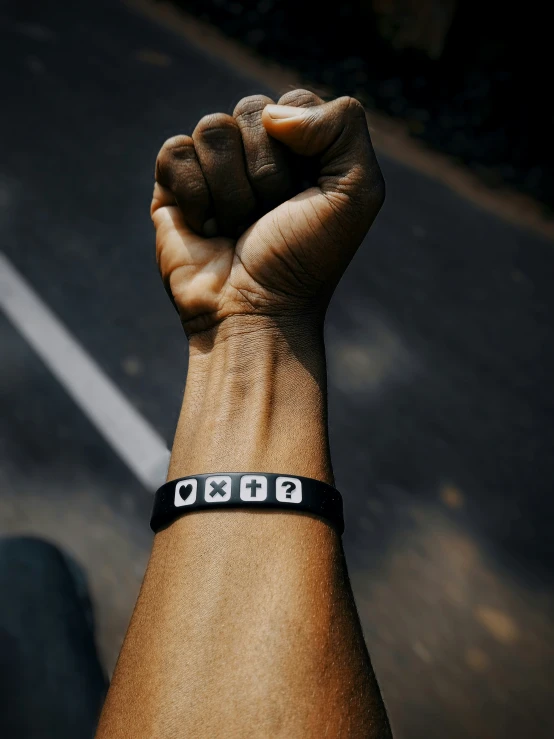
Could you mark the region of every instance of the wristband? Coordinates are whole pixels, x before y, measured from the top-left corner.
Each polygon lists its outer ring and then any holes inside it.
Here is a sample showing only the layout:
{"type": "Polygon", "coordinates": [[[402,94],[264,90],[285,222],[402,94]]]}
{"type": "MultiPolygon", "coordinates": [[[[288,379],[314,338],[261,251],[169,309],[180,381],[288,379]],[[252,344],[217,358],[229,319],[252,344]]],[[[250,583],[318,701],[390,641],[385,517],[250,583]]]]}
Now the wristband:
{"type": "Polygon", "coordinates": [[[157,532],[185,514],[200,510],[247,508],[251,510],[282,510],[303,512],[325,519],[342,535],[344,528],[342,496],[333,486],[314,479],[303,477],[294,477],[271,473],[222,473],[194,475],[167,482],[156,492],[150,525],[153,531],[157,532]]]}

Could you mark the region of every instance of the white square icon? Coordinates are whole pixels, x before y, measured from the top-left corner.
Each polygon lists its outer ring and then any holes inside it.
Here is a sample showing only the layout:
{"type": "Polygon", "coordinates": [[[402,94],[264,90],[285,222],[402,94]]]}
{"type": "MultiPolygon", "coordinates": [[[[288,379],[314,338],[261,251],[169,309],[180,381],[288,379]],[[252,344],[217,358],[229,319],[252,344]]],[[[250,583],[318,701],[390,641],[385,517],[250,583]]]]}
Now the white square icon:
{"type": "Polygon", "coordinates": [[[250,502],[252,501],[256,502],[265,500],[267,497],[267,480],[265,476],[245,475],[240,479],[240,496],[241,500],[250,502]]]}
{"type": "Polygon", "coordinates": [[[205,501],[211,503],[226,502],[230,500],[231,496],[231,478],[228,476],[221,476],[211,476],[206,479],[205,486],[204,497],[205,501]]]}
{"type": "Polygon", "coordinates": [[[302,484],[300,480],[296,478],[286,477],[278,477],[276,481],[276,499],[281,502],[290,503],[300,503],[302,500],[302,484]]]}
{"type": "Polygon", "coordinates": [[[177,483],[175,488],[174,505],[178,507],[190,505],[196,502],[197,492],[197,480],[192,478],[190,479],[184,480],[177,483]]]}

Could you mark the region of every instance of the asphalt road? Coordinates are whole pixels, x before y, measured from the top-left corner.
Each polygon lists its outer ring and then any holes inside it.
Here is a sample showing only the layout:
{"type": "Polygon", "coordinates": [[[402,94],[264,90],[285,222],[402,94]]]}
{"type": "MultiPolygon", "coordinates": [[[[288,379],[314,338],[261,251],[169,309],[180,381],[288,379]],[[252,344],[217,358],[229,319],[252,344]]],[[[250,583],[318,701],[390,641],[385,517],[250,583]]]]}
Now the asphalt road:
{"type": "MultiPolygon", "coordinates": [[[[554,245],[500,221],[456,196],[440,184],[381,156],[388,192],[387,203],[336,294],[328,320],[331,442],[337,481],[347,504],[345,543],[361,619],[398,739],[515,739],[524,736],[546,739],[554,734],[551,704],[554,679],[553,422],[554,245]]],[[[186,347],[179,324],[157,277],[148,209],[155,156],[166,137],[189,130],[207,112],[230,111],[243,95],[266,90],[215,57],[202,54],[181,39],[133,14],[115,0],[81,4],[60,0],[44,3],[8,0],[0,5],[0,249],[148,422],[170,445],[186,374],[186,347]]],[[[98,614],[98,639],[108,670],[113,666],[148,555],[151,498],[7,318],[0,311],[0,533],[34,532],[56,541],[73,553],[88,571],[98,614]]]]}

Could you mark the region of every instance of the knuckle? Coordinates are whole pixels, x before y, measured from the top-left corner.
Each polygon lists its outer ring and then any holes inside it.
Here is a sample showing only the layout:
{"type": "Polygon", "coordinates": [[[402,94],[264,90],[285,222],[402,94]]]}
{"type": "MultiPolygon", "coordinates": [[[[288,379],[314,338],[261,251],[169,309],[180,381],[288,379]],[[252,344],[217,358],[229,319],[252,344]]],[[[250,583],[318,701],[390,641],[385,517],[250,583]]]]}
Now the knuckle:
{"type": "Polygon", "coordinates": [[[193,133],[193,139],[199,139],[208,144],[213,145],[224,145],[229,139],[233,139],[238,134],[238,128],[235,121],[232,117],[222,113],[205,115],[198,123],[193,133]]]}
{"type": "Polygon", "coordinates": [[[268,97],[264,95],[253,95],[242,98],[236,106],[233,112],[233,117],[244,123],[248,123],[253,118],[255,118],[257,124],[259,121],[259,115],[265,107],[267,105],[272,103],[272,100],[268,97]]]}
{"type": "Polygon", "coordinates": [[[177,136],[167,140],[159,154],[156,163],[155,180],[172,191],[179,202],[179,198],[185,197],[187,202],[204,206],[209,196],[206,183],[198,163],[192,139],[187,136],[177,136]]]}
{"type": "Polygon", "coordinates": [[[187,160],[195,158],[194,144],[191,138],[188,136],[179,135],[181,136],[175,136],[167,140],[163,145],[157,157],[157,166],[163,169],[169,169],[176,160],[187,160]]]}
{"type": "Polygon", "coordinates": [[[280,98],[279,103],[281,105],[291,105],[300,107],[303,106],[313,106],[320,103],[319,97],[314,93],[305,89],[297,89],[288,92],[280,98]]]}
{"type": "Polygon", "coordinates": [[[169,182],[174,178],[176,168],[180,162],[195,160],[196,156],[193,142],[190,136],[179,135],[169,138],[163,145],[158,155],[156,162],[156,177],[169,182]]]}
{"type": "Polygon", "coordinates": [[[169,153],[184,147],[190,147],[194,145],[190,136],[182,135],[176,135],[166,140],[161,148],[161,152],[169,152],[169,153]]]}
{"type": "Polygon", "coordinates": [[[161,152],[162,156],[170,162],[177,160],[185,161],[188,160],[195,159],[195,152],[194,143],[191,137],[182,135],[173,137],[165,142],[161,152]]]}

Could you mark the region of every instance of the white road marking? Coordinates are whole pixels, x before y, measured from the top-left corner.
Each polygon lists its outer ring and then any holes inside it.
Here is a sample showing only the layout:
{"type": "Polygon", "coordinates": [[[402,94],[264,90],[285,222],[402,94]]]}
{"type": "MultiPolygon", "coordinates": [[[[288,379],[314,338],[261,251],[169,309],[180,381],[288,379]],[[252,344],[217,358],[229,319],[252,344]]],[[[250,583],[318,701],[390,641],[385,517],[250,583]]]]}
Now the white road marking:
{"type": "Polygon", "coordinates": [[[113,382],[69,332],[61,322],[17,271],[4,254],[0,251],[0,307],[111,446],[144,486],[152,491],[164,482],[169,460],[169,452],[163,439],[129,402],[113,382]]]}

